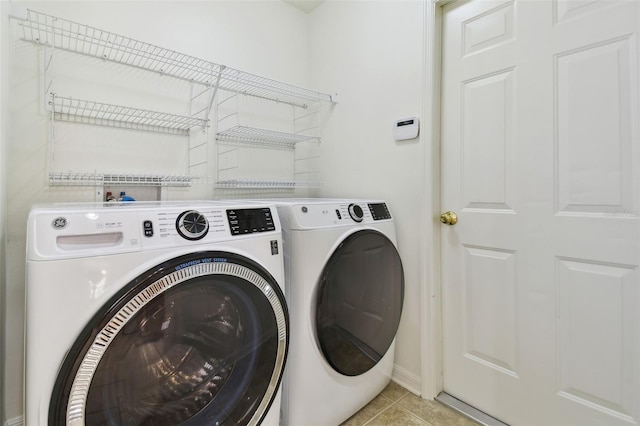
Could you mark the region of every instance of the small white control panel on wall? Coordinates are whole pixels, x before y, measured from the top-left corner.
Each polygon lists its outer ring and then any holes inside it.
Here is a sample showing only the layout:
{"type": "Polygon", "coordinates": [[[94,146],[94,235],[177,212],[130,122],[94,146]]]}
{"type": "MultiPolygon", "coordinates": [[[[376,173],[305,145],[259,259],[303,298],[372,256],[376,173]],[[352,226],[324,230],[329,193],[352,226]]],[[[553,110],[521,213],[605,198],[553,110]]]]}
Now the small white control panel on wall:
{"type": "Polygon", "coordinates": [[[400,141],[404,140],[415,139],[419,134],[419,127],[420,129],[419,119],[415,117],[411,117],[396,121],[394,125],[394,137],[396,141],[400,141]]]}

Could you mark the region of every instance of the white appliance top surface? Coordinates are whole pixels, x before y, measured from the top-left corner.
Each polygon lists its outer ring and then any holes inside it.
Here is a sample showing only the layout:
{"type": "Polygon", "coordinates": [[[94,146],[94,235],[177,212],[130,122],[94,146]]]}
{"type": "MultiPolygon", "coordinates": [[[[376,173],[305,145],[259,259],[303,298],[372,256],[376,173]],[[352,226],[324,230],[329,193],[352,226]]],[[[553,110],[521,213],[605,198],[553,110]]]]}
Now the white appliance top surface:
{"type": "Polygon", "coordinates": [[[29,213],[27,233],[27,260],[48,260],[97,256],[173,247],[181,247],[225,241],[237,241],[249,238],[274,237],[281,232],[276,207],[272,204],[217,201],[178,201],[172,202],[59,203],[34,206],[29,213]]]}

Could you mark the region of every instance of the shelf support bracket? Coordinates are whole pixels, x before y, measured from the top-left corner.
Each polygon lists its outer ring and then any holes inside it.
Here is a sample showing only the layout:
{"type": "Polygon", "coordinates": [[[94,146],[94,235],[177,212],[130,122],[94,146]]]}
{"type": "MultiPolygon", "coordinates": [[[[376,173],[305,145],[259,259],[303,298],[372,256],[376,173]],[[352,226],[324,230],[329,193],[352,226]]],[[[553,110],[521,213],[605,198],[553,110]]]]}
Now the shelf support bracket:
{"type": "Polygon", "coordinates": [[[213,103],[217,95],[217,93],[222,75],[226,67],[225,65],[220,65],[220,67],[216,81],[215,85],[213,87],[213,91],[210,99],[209,106],[207,112],[207,117],[209,117],[211,110],[213,106],[213,103]]]}

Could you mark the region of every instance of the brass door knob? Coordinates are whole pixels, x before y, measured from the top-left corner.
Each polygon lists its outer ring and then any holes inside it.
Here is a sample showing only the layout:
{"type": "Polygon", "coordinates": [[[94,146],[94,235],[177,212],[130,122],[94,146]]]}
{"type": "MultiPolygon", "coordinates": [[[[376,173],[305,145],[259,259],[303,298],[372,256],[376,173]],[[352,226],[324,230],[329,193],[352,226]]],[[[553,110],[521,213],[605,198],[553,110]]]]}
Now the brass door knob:
{"type": "Polygon", "coordinates": [[[456,212],[448,211],[440,215],[440,221],[445,224],[450,225],[454,225],[457,223],[458,219],[456,212]]]}

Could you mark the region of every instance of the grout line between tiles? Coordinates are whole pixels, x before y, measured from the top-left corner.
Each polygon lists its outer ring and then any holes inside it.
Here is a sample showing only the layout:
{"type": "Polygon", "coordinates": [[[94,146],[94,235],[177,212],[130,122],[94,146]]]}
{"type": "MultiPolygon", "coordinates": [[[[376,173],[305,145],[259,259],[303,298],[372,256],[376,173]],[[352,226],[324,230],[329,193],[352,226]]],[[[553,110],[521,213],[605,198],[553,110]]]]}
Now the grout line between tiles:
{"type": "Polygon", "coordinates": [[[380,395],[384,398],[387,399],[390,403],[389,405],[373,415],[372,417],[365,422],[362,426],[366,426],[367,425],[377,417],[383,413],[395,404],[395,401],[394,401],[390,398],[384,395],[380,395]]]}
{"type": "Polygon", "coordinates": [[[375,419],[386,411],[390,408],[396,403],[392,401],[392,403],[388,406],[376,414],[370,419],[366,421],[363,425],[363,426],[367,426],[369,424],[375,419]]]}
{"type": "Polygon", "coordinates": [[[391,402],[391,404],[380,411],[376,414],[370,419],[365,422],[362,426],[366,426],[368,425],[377,418],[390,409],[395,406],[401,410],[406,412],[416,419],[424,423],[424,426],[434,426],[424,419],[407,408],[400,405],[398,402],[406,396],[408,392],[400,397],[394,401],[387,397],[391,402]]]}

